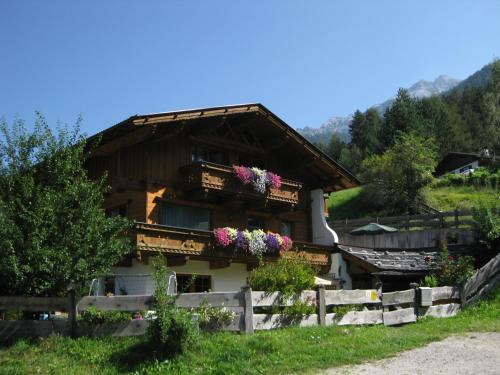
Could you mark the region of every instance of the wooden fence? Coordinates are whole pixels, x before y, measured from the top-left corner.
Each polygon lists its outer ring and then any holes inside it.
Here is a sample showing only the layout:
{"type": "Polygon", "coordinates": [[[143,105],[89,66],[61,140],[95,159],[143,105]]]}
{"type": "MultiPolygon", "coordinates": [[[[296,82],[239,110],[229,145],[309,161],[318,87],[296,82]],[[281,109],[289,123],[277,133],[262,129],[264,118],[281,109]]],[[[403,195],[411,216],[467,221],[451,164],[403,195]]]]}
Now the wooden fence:
{"type": "MultiPolygon", "coordinates": [[[[181,308],[196,308],[205,300],[212,306],[223,306],[235,311],[235,319],[224,330],[252,333],[256,330],[264,330],[285,327],[293,323],[303,326],[328,325],[363,325],[384,324],[388,326],[414,322],[421,316],[447,317],[452,316],[459,310],[460,293],[458,289],[450,287],[432,288],[419,288],[389,293],[381,293],[376,290],[326,290],[322,286],[316,291],[304,291],[298,298],[315,307],[316,313],[302,317],[297,320],[278,314],[266,314],[259,310],[275,306],[290,306],[294,299],[284,299],[277,293],[252,291],[249,287],[237,292],[190,293],[179,295],[176,301],[177,306],[181,308]],[[343,305],[343,309],[343,314],[338,311],[343,305]]],[[[100,310],[113,311],[137,311],[150,310],[153,299],[149,294],[142,296],[85,297],[73,304],[71,298],[0,297],[0,310],[47,311],[67,311],[69,319],[42,321],[0,321],[0,342],[22,336],[46,336],[53,332],[65,335],[83,335],[100,336],[104,335],[127,336],[144,334],[149,322],[148,320],[132,320],[128,322],[95,326],[91,327],[76,320],[78,313],[87,310],[91,305],[100,310]]]]}
{"type": "Polygon", "coordinates": [[[356,228],[372,223],[377,223],[397,228],[401,231],[419,230],[423,230],[431,228],[459,228],[470,227],[473,223],[471,210],[453,211],[414,215],[409,215],[386,217],[378,217],[355,219],[333,220],[329,223],[335,230],[342,233],[346,233],[356,228]]]}
{"type": "Polygon", "coordinates": [[[495,288],[500,285],[500,253],[494,258],[492,259],[472,276],[466,283],[464,286],[462,296],[462,305],[469,305],[482,298],[495,288]]]}

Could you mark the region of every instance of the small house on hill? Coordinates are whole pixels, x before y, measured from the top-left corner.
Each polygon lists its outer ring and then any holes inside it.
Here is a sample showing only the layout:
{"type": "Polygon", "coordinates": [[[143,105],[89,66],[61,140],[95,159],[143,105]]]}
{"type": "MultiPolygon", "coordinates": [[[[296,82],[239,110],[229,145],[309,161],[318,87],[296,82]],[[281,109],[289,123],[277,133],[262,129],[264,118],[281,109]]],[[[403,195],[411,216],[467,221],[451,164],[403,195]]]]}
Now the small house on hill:
{"type": "Polygon", "coordinates": [[[440,161],[435,170],[435,175],[439,177],[448,174],[458,174],[471,173],[478,168],[491,162],[492,159],[487,152],[481,153],[450,152],[440,161]]]}
{"type": "Polygon", "coordinates": [[[170,269],[176,272],[178,285],[185,285],[195,273],[197,277],[189,292],[237,290],[246,284],[248,272],[258,264],[258,253],[270,262],[281,257],[301,253],[325,275],[330,274],[333,247],[338,237],[325,221],[325,194],[359,185],[352,174],[319,150],[277,116],[260,104],[236,105],[133,116],[89,139],[98,143],[86,165],[90,176],[95,179],[106,173],[111,189],[105,200],[105,209],[109,215],[124,215],[135,222],[131,235],[135,250],[134,255],[112,269],[116,275],[103,292],[119,294],[147,294],[152,292],[150,257],[160,253],[165,255],[170,269]],[[249,245],[252,238],[261,239],[249,245]]]}

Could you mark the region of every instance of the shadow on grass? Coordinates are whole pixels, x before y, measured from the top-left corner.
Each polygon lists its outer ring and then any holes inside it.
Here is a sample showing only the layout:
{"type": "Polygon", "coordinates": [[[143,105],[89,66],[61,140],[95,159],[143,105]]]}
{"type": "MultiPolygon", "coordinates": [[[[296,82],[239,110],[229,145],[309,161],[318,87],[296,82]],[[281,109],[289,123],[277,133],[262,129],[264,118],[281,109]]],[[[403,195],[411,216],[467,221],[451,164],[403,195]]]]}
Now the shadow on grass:
{"type": "Polygon", "coordinates": [[[168,359],[164,357],[159,357],[156,348],[145,338],[139,342],[130,346],[123,350],[116,352],[110,356],[109,363],[120,372],[134,371],[140,367],[152,363],[156,360],[168,359]]]}

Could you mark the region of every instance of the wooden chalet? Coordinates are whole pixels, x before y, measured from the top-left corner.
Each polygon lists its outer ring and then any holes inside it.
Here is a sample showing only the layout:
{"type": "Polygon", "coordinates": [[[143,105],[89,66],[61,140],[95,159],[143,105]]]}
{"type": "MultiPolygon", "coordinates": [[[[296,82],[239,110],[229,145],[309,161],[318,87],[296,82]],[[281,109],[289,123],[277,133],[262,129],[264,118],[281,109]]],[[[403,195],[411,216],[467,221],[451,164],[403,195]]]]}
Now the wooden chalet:
{"type": "MultiPolygon", "coordinates": [[[[223,291],[236,290],[245,285],[249,270],[257,264],[257,258],[246,253],[230,251],[215,246],[212,230],[219,227],[231,227],[243,229],[261,229],[290,236],[294,242],[293,252],[301,252],[326,275],[330,266],[330,256],[336,236],[325,222],[324,196],[332,192],[358,185],[356,178],[310,143],[292,128],[260,103],[228,106],[133,116],[90,138],[88,143],[95,146],[86,166],[92,179],[106,174],[111,188],[105,199],[105,208],[109,215],[124,215],[135,222],[132,236],[136,251],[134,258],[113,269],[124,280],[116,282],[111,292],[134,294],[149,293],[151,286],[146,276],[150,272],[149,257],[158,253],[165,254],[170,268],[175,271],[181,284],[193,274],[198,276],[190,291],[223,291]],[[233,164],[266,169],[282,176],[283,182],[279,189],[270,188],[262,195],[234,178],[233,164]]],[[[276,260],[276,255],[266,260],[276,260]]]]}

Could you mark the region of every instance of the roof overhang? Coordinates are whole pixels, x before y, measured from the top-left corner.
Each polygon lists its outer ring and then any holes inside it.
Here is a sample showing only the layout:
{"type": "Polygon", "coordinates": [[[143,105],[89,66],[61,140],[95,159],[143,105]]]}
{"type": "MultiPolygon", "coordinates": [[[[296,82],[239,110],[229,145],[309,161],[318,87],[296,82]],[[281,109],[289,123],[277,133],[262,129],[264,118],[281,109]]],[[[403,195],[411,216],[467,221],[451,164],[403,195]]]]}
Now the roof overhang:
{"type": "Polygon", "coordinates": [[[354,175],[315,146],[290,126],[260,103],[245,104],[177,111],[133,116],[89,138],[87,143],[94,144],[93,156],[104,156],[121,148],[133,145],[154,136],[158,129],[168,126],[181,126],[193,120],[215,117],[226,117],[244,114],[254,114],[265,119],[283,134],[284,139],[297,145],[309,156],[312,164],[325,175],[325,181],[330,181],[321,187],[327,192],[358,186],[360,182],[354,175]]]}

